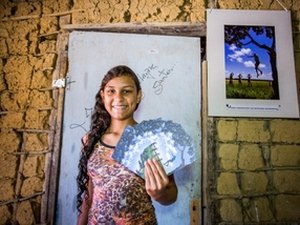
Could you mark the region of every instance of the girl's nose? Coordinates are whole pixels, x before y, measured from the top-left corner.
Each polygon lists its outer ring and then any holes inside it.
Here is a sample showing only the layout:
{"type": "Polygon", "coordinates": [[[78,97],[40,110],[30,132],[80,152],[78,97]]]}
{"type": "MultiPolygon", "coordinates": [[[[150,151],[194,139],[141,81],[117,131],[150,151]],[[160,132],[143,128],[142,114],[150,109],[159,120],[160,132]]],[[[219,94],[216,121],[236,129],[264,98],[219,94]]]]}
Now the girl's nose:
{"type": "Polygon", "coordinates": [[[118,99],[123,99],[124,96],[123,96],[122,92],[116,92],[116,96],[114,96],[118,99]]]}

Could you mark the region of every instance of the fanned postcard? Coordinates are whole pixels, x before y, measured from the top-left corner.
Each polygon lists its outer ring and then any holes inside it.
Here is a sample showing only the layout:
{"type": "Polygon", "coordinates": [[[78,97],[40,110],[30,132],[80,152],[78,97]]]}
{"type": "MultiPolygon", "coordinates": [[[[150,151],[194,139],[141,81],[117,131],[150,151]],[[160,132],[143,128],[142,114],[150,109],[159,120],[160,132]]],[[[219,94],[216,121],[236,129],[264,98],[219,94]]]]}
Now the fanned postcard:
{"type": "Polygon", "coordinates": [[[159,161],[164,168],[167,174],[169,175],[178,170],[190,164],[196,160],[195,148],[193,145],[193,140],[184,130],[181,125],[170,120],[166,121],[160,118],[156,119],[143,121],[135,126],[127,126],[124,131],[116,147],[112,156],[114,159],[144,179],[144,163],[149,159],[155,159],[159,161]]]}

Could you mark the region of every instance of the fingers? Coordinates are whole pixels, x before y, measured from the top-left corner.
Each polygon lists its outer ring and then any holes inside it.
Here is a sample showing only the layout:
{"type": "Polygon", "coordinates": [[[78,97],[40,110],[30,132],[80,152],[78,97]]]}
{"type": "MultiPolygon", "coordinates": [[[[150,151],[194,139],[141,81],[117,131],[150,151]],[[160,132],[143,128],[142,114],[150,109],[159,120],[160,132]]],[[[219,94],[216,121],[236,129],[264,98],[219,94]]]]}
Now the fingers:
{"type": "Polygon", "coordinates": [[[165,189],[169,183],[169,178],[160,163],[156,160],[148,160],[145,164],[145,181],[146,189],[149,195],[153,197],[161,195],[165,190],[165,189]]]}
{"type": "Polygon", "coordinates": [[[150,160],[148,160],[149,168],[151,171],[155,179],[159,184],[161,181],[166,182],[168,181],[168,177],[163,167],[160,163],[160,162],[154,159],[150,160]]]}

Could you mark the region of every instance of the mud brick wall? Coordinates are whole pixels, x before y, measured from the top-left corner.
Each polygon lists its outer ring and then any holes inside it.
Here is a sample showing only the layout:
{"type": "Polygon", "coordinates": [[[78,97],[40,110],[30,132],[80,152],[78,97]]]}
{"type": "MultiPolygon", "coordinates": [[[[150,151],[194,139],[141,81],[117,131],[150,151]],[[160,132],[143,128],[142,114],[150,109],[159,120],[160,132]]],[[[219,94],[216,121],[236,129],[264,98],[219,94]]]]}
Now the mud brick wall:
{"type": "Polygon", "coordinates": [[[300,224],[300,185],[300,174],[299,170],[300,156],[300,130],[299,121],[287,120],[226,119],[219,119],[215,121],[217,134],[216,141],[216,149],[215,156],[218,160],[215,165],[215,187],[213,201],[216,207],[215,216],[214,220],[216,224],[222,222],[231,223],[245,223],[249,222],[260,224],[283,224],[300,224]]]}
{"type": "MultiPolygon", "coordinates": [[[[49,175],[47,168],[52,151],[51,138],[54,132],[53,117],[55,117],[55,101],[52,85],[53,76],[58,57],[57,38],[63,24],[100,24],[127,22],[205,22],[205,9],[210,7],[215,3],[216,8],[231,9],[284,10],[276,0],[224,0],[212,1],[196,0],[103,0],[99,1],[85,0],[0,0],[0,176],[0,224],[42,224],[46,222],[42,213],[44,205],[45,183],[49,175]]],[[[208,151],[208,173],[206,178],[208,186],[204,187],[208,200],[206,207],[208,213],[204,219],[209,224],[300,224],[300,121],[287,119],[223,118],[209,118],[213,132],[206,138],[212,143],[208,151]]],[[[292,12],[292,17],[295,61],[299,96],[300,90],[300,0],[280,0],[282,4],[292,12]]]]}

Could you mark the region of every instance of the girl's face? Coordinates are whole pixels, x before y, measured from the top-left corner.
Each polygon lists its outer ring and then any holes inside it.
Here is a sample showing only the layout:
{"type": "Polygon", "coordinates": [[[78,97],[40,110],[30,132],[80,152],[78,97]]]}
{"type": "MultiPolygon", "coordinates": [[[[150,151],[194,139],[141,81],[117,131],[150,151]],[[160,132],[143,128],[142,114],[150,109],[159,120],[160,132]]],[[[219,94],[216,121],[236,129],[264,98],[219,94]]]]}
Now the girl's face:
{"type": "Polygon", "coordinates": [[[135,84],[132,78],[124,76],[114,78],[107,83],[102,92],[101,90],[101,95],[105,108],[111,116],[111,119],[122,120],[133,120],[133,114],[135,110],[137,105],[141,99],[141,91],[138,92],[135,84]]]}

